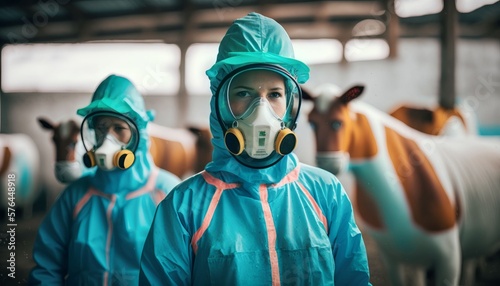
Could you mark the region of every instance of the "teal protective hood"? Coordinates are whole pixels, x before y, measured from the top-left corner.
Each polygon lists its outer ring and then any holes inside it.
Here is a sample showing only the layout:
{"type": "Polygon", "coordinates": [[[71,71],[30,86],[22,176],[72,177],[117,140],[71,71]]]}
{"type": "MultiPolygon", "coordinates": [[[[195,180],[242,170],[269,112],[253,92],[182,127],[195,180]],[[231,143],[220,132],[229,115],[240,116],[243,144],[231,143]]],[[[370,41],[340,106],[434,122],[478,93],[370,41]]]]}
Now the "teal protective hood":
{"type": "Polygon", "coordinates": [[[216,62],[206,73],[210,80],[212,94],[215,93],[218,86],[223,78],[234,69],[254,63],[276,64],[288,70],[291,75],[295,77],[300,84],[305,83],[309,78],[309,67],[301,61],[295,59],[293,48],[290,38],[282,26],[274,20],[257,13],[253,12],[242,18],[235,20],[226,33],[220,44],[216,62]]]}
{"type": "Polygon", "coordinates": [[[270,167],[262,169],[254,169],[241,165],[227,150],[224,143],[224,135],[216,115],[214,98],[219,85],[226,75],[237,68],[260,63],[278,65],[286,69],[300,83],[305,83],[309,76],[309,68],[303,63],[295,59],[291,40],[282,26],[272,19],[253,12],[244,17],[235,20],[222,40],[220,45],[216,63],[206,72],[210,80],[212,94],[211,105],[210,124],[213,137],[212,142],[214,147],[213,156],[213,161],[207,165],[207,172],[224,172],[229,173],[237,177],[235,180],[257,186],[261,183],[273,183],[278,181],[294,168],[299,162],[293,153],[285,156],[276,164],[270,167]]]}
{"type": "Polygon", "coordinates": [[[94,186],[98,187],[101,191],[111,193],[133,190],[143,185],[148,177],[151,169],[154,165],[152,158],[149,153],[150,140],[147,130],[147,123],[154,119],[153,111],[146,111],[143,97],[130,80],[124,77],[114,75],[110,75],[100,83],[93,95],[91,103],[87,106],[77,110],[77,114],[85,117],[95,112],[104,111],[116,112],[130,119],[136,124],[139,134],[139,141],[135,155],[135,162],[129,169],[123,170],[117,169],[110,171],[97,170],[96,175],[92,178],[94,186]]]}
{"type": "Polygon", "coordinates": [[[84,117],[93,112],[98,111],[113,111],[128,116],[137,124],[139,129],[145,127],[148,122],[154,120],[154,115],[152,111],[146,111],[142,96],[133,84],[126,78],[115,75],[110,75],[103,81],[100,84],[94,93],[90,104],[83,108],[77,110],[77,114],[84,117]]]}

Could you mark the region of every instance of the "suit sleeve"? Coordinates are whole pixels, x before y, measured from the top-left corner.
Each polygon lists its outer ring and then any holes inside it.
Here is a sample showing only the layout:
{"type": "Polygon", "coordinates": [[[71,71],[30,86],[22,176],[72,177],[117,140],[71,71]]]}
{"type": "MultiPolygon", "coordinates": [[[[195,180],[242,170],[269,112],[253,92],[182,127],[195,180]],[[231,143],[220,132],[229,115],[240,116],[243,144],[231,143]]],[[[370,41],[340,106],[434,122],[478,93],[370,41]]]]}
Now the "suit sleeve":
{"type": "Polygon", "coordinates": [[[191,285],[191,268],[193,256],[192,248],[190,244],[191,238],[182,220],[182,216],[175,210],[173,202],[175,198],[175,193],[171,193],[166,199],[162,201],[158,207],[151,227],[145,242],[141,259],[139,280],[141,285],[191,285]]]}
{"type": "Polygon", "coordinates": [[[69,191],[66,190],[54,204],[40,226],[38,232],[34,245],[33,252],[33,258],[36,265],[31,271],[29,279],[29,285],[64,285],[64,278],[67,274],[68,256],[68,245],[72,220],[72,210],[68,195],[69,191]]]}
{"type": "Polygon", "coordinates": [[[339,183],[337,186],[336,199],[332,201],[331,209],[333,210],[330,215],[330,231],[329,236],[336,266],[335,271],[335,285],[371,285],[369,281],[370,277],[366,250],[362,235],[355,221],[352,205],[342,185],[339,183]]]}

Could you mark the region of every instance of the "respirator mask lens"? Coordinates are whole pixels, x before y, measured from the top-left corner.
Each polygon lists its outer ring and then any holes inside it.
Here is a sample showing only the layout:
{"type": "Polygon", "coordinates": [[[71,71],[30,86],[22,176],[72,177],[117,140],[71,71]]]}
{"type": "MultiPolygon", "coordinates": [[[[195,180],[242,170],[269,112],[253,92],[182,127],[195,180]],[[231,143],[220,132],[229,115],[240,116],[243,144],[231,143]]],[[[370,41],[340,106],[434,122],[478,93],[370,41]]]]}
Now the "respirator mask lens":
{"type": "Polygon", "coordinates": [[[263,64],[255,64],[235,70],[223,79],[220,87],[216,93],[216,110],[218,119],[224,132],[224,138],[227,149],[244,165],[255,168],[264,168],[272,165],[279,161],[283,156],[292,152],[296,145],[296,136],[292,131],[295,127],[301,101],[301,90],[295,79],[284,69],[278,66],[263,64]]]}
{"type": "Polygon", "coordinates": [[[106,112],[102,111],[89,114],[82,123],[81,135],[84,146],[87,152],[84,157],[84,164],[88,167],[92,167],[96,165],[105,170],[111,170],[117,167],[124,169],[129,168],[133,163],[135,159],[134,154],[137,148],[139,140],[139,134],[135,123],[127,117],[117,113],[111,112],[106,112]]]}
{"type": "Polygon", "coordinates": [[[284,69],[278,66],[270,65],[253,65],[233,72],[221,83],[221,87],[217,94],[217,100],[218,114],[223,123],[225,129],[231,128],[234,121],[244,119],[250,115],[258,104],[260,98],[266,99],[274,114],[287,128],[294,129],[297,116],[300,108],[301,92],[299,85],[291,75],[284,69]]]}

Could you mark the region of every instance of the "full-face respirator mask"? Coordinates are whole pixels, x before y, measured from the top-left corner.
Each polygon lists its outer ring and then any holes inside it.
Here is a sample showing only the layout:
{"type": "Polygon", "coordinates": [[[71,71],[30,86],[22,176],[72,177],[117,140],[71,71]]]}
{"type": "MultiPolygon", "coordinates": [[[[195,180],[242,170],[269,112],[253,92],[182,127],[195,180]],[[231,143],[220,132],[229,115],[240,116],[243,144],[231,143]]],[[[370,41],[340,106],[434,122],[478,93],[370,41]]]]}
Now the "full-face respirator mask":
{"type": "Polygon", "coordinates": [[[86,116],[82,123],[81,134],[83,143],[86,153],[82,159],[86,167],[90,168],[97,165],[100,169],[109,171],[117,168],[125,170],[131,167],[135,160],[135,154],[139,141],[139,134],[136,124],[127,117],[115,112],[103,111],[97,111],[86,116]]]}
{"type": "Polygon", "coordinates": [[[242,164],[254,168],[265,168],[273,165],[286,155],[292,152],[296,146],[297,138],[293,131],[296,126],[296,122],[301,102],[301,88],[288,71],[279,66],[266,64],[253,64],[233,71],[223,79],[215,95],[217,117],[224,133],[224,139],[225,145],[229,152],[242,164]]]}

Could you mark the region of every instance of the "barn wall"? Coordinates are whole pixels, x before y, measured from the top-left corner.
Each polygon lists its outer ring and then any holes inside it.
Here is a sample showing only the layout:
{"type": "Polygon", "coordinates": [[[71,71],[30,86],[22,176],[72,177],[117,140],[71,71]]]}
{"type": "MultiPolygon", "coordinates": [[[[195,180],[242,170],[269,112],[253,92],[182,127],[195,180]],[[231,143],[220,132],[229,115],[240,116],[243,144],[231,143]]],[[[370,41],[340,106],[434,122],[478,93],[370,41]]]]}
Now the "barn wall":
{"type": "MultiPolygon", "coordinates": [[[[311,66],[311,79],[305,86],[312,87],[322,83],[333,82],[345,89],[355,83],[366,84],[366,90],[363,100],[386,112],[399,103],[412,103],[433,106],[437,106],[439,75],[439,41],[432,39],[400,39],[398,59],[350,63],[346,65],[334,64],[311,66]]],[[[90,101],[91,94],[1,94],[1,133],[25,133],[31,136],[37,144],[41,154],[42,170],[42,186],[56,195],[64,187],[56,181],[53,174],[53,167],[55,155],[49,134],[40,128],[35,119],[39,116],[46,116],[56,121],[71,118],[80,119],[75,113],[77,108],[84,106],[90,101]]],[[[470,102],[476,112],[480,124],[484,126],[500,126],[500,117],[497,112],[500,108],[500,42],[492,40],[459,40],[457,51],[457,100],[470,102]]],[[[147,109],[156,109],[156,122],[162,125],[179,128],[177,119],[181,116],[176,97],[145,96],[147,109]]],[[[187,124],[208,125],[210,96],[190,97],[187,103],[189,107],[185,115],[187,124]]],[[[306,116],[301,116],[298,129],[299,140],[296,152],[305,163],[314,164],[314,144],[311,131],[306,121],[306,116]]]]}
{"type": "MultiPolygon", "coordinates": [[[[392,60],[353,62],[346,65],[318,65],[311,68],[311,80],[305,85],[312,87],[322,83],[333,82],[341,87],[346,88],[356,83],[362,83],[366,85],[365,94],[362,99],[384,111],[388,111],[398,103],[413,103],[433,107],[438,104],[440,71],[440,48],[438,39],[400,39],[398,48],[399,54],[397,59],[392,60]]],[[[457,102],[464,101],[470,103],[476,110],[480,125],[500,125],[500,116],[495,116],[495,112],[500,106],[500,42],[493,40],[458,40],[457,45],[456,80],[457,102]]]]}

